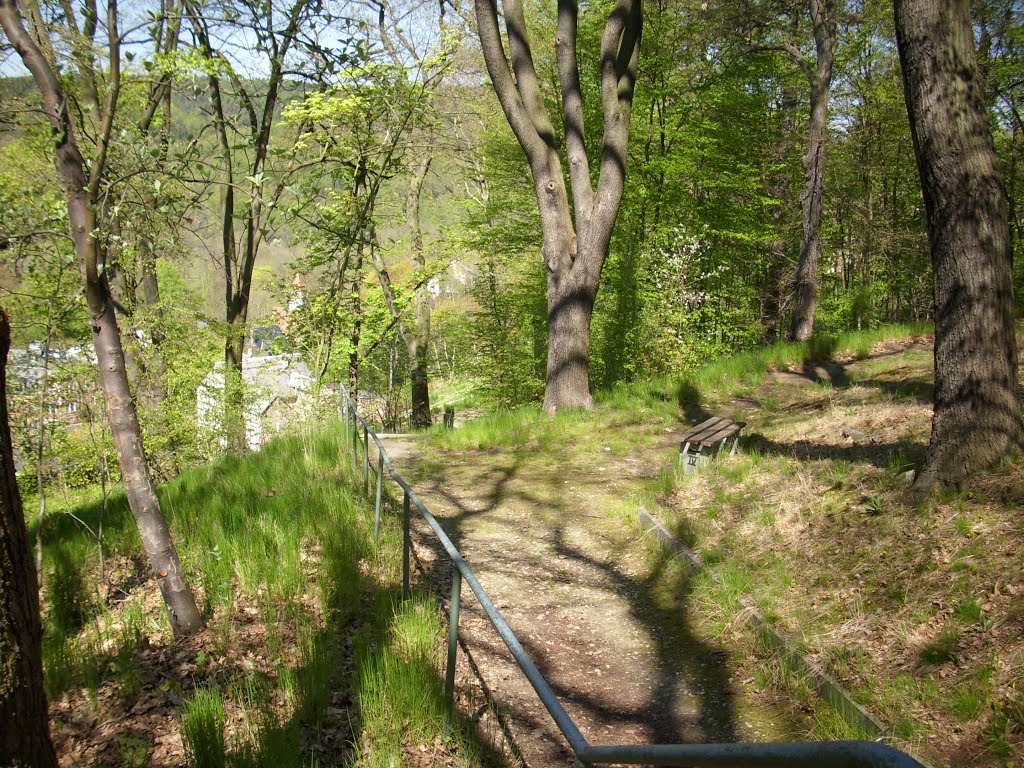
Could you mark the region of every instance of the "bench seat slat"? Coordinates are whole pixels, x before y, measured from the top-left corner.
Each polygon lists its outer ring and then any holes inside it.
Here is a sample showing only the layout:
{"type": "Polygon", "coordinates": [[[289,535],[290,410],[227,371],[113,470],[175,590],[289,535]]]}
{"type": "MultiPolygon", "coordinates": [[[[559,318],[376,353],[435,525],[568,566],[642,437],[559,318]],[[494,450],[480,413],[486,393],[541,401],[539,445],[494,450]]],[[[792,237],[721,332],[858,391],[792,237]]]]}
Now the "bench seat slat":
{"type": "Polygon", "coordinates": [[[741,428],[737,423],[731,423],[706,436],[692,442],[698,442],[704,446],[712,446],[722,440],[731,438],[740,432],[741,428]]]}
{"type": "Polygon", "coordinates": [[[680,437],[680,441],[698,442],[701,437],[722,427],[724,423],[732,423],[731,420],[716,416],[708,419],[684,432],[680,437]]]}

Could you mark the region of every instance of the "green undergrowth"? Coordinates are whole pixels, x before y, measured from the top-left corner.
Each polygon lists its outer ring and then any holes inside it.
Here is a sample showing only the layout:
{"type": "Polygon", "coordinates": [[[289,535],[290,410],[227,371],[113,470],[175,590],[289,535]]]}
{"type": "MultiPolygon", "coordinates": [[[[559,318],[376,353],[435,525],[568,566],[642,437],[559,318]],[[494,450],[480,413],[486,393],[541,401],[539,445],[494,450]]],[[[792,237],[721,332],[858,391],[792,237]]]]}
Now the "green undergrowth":
{"type": "Polygon", "coordinates": [[[430,388],[431,407],[434,412],[442,412],[449,407],[460,410],[479,406],[481,382],[474,378],[461,377],[450,379],[435,379],[431,381],[430,388]]]}
{"type": "MultiPolygon", "coordinates": [[[[173,697],[188,766],[334,765],[398,766],[407,750],[426,750],[447,765],[479,765],[483,759],[462,725],[448,723],[442,695],[440,658],[442,619],[434,602],[422,598],[401,602],[401,530],[393,513],[384,516],[379,544],[373,541],[372,506],[355,489],[349,461],[340,461],[341,430],[336,424],[323,432],[279,438],[254,455],[227,458],[184,474],[157,491],[207,622],[204,633],[174,646],[156,586],[148,571],[124,495],[51,513],[44,524],[44,662],[47,693],[105,718],[130,717],[134,706],[173,697]],[[98,536],[102,530],[104,564],[100,579],[98,536]]],[[[133,760],[154,747],[151,740],[132,745],[133,760]]]]}
{"type": "MultiPolygon", "coordinates": [[[[549,419],[537,405],[495,412],[470,421],[453,431],[437,425],[431,429],[432,444],[448,450],[543,449],[555,448],[565,439],[586,439],[598,432],[674,418],[680,407],[687,411],[699,406],[707,393],[735,395],[760,384],[766,373],[779,370],[801,369],[808,364],[844,358],[868,359],[875,344],[894,339],[917,340],[931,331],[931,325],[890,325],[833,336],[818,337],[803,343],[788,342],[740,353],[711,362],[688,373],[680,379],[667,378],[621,383],[595,394],[595,410],[562,412],[549,419]]],[[[608,440],[606,433],[594,441],[608,440]]]]}
{"type": "Polygon", "coordinates": [[[562,445],[571,441],[584,453],[589,450],[610,452],[618,456],[629,455],[644,443],[643,432],[653,423],[668,425],[675,421],[677,408],[675,391],[671,382],[666,380],[644,383],[624,384],[595,395],[595,408],[590,411],[578,410],[562,411],[549,418],[538,406],[527,406],[488,414],[469,421],[453,430],[438,426],[432,428],[429,439],[433,445],[444,450],[459,451],[472,450],[521,452],[553,458],[562,445]]]}

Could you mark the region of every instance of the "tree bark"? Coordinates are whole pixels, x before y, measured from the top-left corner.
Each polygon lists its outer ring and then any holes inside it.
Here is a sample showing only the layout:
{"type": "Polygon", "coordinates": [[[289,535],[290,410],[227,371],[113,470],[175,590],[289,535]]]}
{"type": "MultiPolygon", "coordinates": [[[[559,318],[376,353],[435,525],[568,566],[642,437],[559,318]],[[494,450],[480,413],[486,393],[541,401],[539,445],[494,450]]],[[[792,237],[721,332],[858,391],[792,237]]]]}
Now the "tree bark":
{"type": "Polygon", "coordinates": [[[807,341],[813,333],[818,293],[820,252],[820,233],[825,183],[828,108],[834,62],[837,45],[837,20],[834,0],[810,0],[810,11],[816,50],[816,61],[813,68],[801,59],[798,60],[808,79],[810,87],[810,115],[808,149],[802,160],[806,183],[801,200],[802,216],[802,232],[800,253],[795,278],[795,298],[794,315],[790,336],[793,341],[807,341]]]}
{"type": "MultiPolygon", "coordinates": [[[[66,198],[71,235],[82,275],[91,328],[109,420],[127,497],[168,610],[172,628],[176,636],[190,635],[204,625],[181,565],[168,527],[153,489],[135,405],[130,393],[123,352],[107,275],[100,265],[99,244],[94,236],[96,228],[94,197],[98,192],[107,148],[101,144],[91,165],[90,176],[86,177],[84,160],[77,145],[63,88],[52,67],[24,28],[12,0],[0,0],[0,24],[39,88],[53,132],[57,173],[66,198]]],[[[103,117],[104,130],[109,132],[117,97],[118,35],[116,27],[116,4],[111,0],[108,24],[111,41],[111,84],[103,117]]]]}
{"type": "Polygon", "coordinates": [[[788,83],[784,82],[780,107],[780,137],[775,156],[778,168],[771,182],[771,193],[776,202],[772,205],[771,216],[776,235],[770,245],[761,306],[761,319],[765,343],[775,344],[782,333],[783,291],[788,285],[792,267],[786,256],[792,244],[787,237],[787,214],[791,190],[790,175],[787,169],[790,155],[795,143],[797,95],[788,83]]]}
{"type": "Polygon", "coordinates": [[[350,393],[355,402],[358,394],[360,359],[359,347],[361,338],[362,313],[361,291],[362,281],[363,256],[365,244],[361,239],[356,247],[352,267],[352,278],[349,293],[351,310],[353,317],[353,325],[349,336],[350,348],[348,366],[348,378],[350,393]]]}
{"type": "Polygon", "coordinates": [[[57,767],[57,761],[48,726],[48,708],[44,690],[41,646],[42,638],[36,571],[31,558],[22,504],[16,480],[6,398],[6,364],[10,341],[10,327],[6,312],[0,308],[0,463],[0,618],[0,720],[0,766],[57,767]]]}
{"type": "Polygon", "coordinates": [[[544,104],[539,80],[534,64],[521,0],[504,0],[503,5],[511,61],[506,57],[498,24],[497,0],[476,0],[477,25],[488,73],[507,120],[524,151],[532,173],[543,235],[542,253],[548,272],[548,350],[544,410],[549,413],[568,408],[590,408],[593,403],[589,388],[589,330],[592,311],[624,189],[630,119],[638,64],[643,13],[641,0],[616,0],[603,32],[600,55],[603,140],[597,189],[592,184],[587,151],[583,99],[577,54],[578,7],[574,0],[558,0],[556,59],[561,94],[565,152],[572,195],[571,206],[554,129],[544,104]]]}
{"type": "Polygon", "coordinates": [[[903,72],[904,90],[926,210],[934,276],[935,319],[935,404],[931,436],[925,463],[914,484],[919,494],[941,485],[956,487],[1024,441],[1024,426],[1019,398],[1008,211],[977,66],[968,0],[896,0],[895,11],[897,41],[903,72]]]}

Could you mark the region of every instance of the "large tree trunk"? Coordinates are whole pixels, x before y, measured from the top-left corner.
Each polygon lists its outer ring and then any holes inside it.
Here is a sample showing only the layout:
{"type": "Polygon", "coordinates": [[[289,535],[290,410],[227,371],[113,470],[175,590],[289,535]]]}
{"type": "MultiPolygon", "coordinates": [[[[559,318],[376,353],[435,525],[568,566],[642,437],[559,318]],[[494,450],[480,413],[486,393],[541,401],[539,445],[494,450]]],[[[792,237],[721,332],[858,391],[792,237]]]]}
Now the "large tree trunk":
{"type": "MultiPolygon", "coordinates": [[[[123,352],[107,275],[100,265],[99,245],[94,236],[97,225],[91,193],[99,188],[98,179],[86,178],[84,161],[76,142],[63,88],[51,65],[25,30],[11,0],[0,0],[0,24],[39,87],[55,141],[55,164],[66,199],[72,238],[82,274],[92,333],[108,415],[126,493],[152,567],[159,581],[175,636],[190,635],[204,625],[184,573],[151,482],[135,405],[130,393],[123,352]]],[[[92,173],[102,173],[101,155],[93,161],[92,173]]],[[[103,118],[106,125],[112,125],[111,111],[103,118]]],[[[116,39],[116,28],[110,34],[116,39]]]]}
{"type": "Polygon", "coordinates": [[[593,408],[593,401],[589,388],[589,354],[591,322],[597,287],[572,285],[562,286],[552,285],[553,279],[549,272],[548,305],[548,350],[544,410],[552,413],[565,408],[593,408]]]}
{"type": "Polygon", "coordinates": [[[790,336],[793,341],[807,341],[813,333],[819,281],[820,245],[820,233],[825,183],[827,120],[834,59],[837,45],[837,29],[836,12],[833,0],[811,0],[810,9],[817,56],[814,68],[803,64],[810,86],[810,115],[808,149],[802,161],[806,180],[805,189],[801,200],[802,212],[802,233],[800,254],[795,277],[795,299],[794,316],[790,336]]]}
{"type": "Polygon", "coordinates": [[[0,656],[4,661],[0,671],[0,766],[57,767],[57,762],[48,727],[48,708],[44,690],[41,646],[42,636],[38,598],[38,585],[29,547],[22,504],[16,480],[6,400],[6,364],[10,338],[10,328],[6,312],[0,309],[0,598],[0,656]]]}
{"type": "Polygon", "coordinates": [[[641,0],[617,0],[602,33],[600,57],[603,141],[597,187],[592,182],[586,143],[585,114],[577,54],[578,8],[575,2],[558,3],[556,55],[564,131],[564,147],[572,193],[571,206],[553,124],[547,112],[532,54],[521,0],[503,0],[511,65],[505,54],[498,22],[497,0],[476,0],[476,20],[486,65],[502,109],[525,154],[532,173],[543,235],[542,253],[548,272],[548,307],[549,343],[544,408],[549,414],[567,408],[590,408],[593,402],[589,389],[589,331],[592,311],[624,189],[630,119],[638,65],[643,14],[641,0]]]}
{"type": "Polygon", "coordinates": [[[976,63],[968,0],[896,0],[895,11],[896,32],[904,82],[904,89],[925,204],[934,275],[935,307],[935,404],[930,445],[915,487],[924,493],[939,485],[956,486],[1024,441],[1021,405],[1017,389],[1017,364],[1008,211],[976,63]]]}

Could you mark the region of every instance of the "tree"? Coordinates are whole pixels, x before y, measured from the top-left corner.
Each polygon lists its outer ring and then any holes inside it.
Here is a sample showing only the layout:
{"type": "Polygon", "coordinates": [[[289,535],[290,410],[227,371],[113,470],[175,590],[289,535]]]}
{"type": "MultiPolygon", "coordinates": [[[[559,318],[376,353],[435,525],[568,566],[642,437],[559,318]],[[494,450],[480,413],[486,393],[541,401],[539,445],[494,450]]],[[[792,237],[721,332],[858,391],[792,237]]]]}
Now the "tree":
{"type": "Polygon", "coordinates": [[[268,232],[268,219],[286,187],[284,180],[272,187],[267,179],[273,127],[280,111],[278,104],[286,84],[286,64],[302,33],[314,25],[310,13],[315,5],[309,0],[296,0],[282,11],[267,3],[241,0],[229,10],[223,22],[220,11],[207,12],[196,0],[183,0],[205,64],[220,169],[221,205],[221,255],[225,285],[225,325],[224,425],[229,449],[238,452],[246,450],[242,372],[245,332],[257,254],[268,232]],[[215,26],[222,25],[224,38],[251,35],[258,41],[257,51],[266,54],[267,79],[259,82],[261,94],[254,91],[251,83],[246,83],[226,55],[213,47],[215,26]],[[245,128],[230,115],[227,95],[239,101],[248,124],[245,128]],[[249,197],[241,212],[236,209],[236,193],[249,197]],[[236,236],[235,219],[242,221],[242,235],[236,236]],[[228,92],[221,78],[229,80],[233,92],[228,92]],[[233,137],[237,134],[243,138],[240,146],[233,137]]]}
{"type": "Polygon", "coordinates": [[[753,50],[777,50],[787,53],[807,79],[810,94],[807,150],[802,159],[806,186],[801,196],[802,228],[800,252],[795,278],[795,303],[790,338],[796,341],[807,341],[813,333],[819,286],[821,231],[828,133],[828,111],[838,40],[837,25],[838,8],[836,0],[807,0],[800,12],[806,11],[811,22],[815,51],[813,62],[807,57],[796,42],[786,40],[752,46],[753,50]]]}
{"type": "Polygon", "coordinates": [[[905,95],[925,205],[934,276],[935,314],[935,402],[931,436],[925,463],[914,484],[920,493],[942,485],[957,485],[1016,447],[1024,447],[1024,426],[1018,387],[1008,212],[976,60],[968,0],[896,0],[895,22],[905,95]]]}
{"type": "Polygon", "coordinates": [[[506,57],[498,21],[497,0],[476,0],[476,17],[483,55],[493,86],[507,120],[523,150],[531,170],[540,215],[543,238],[542,253],[547,270],[548,348],[544,410],[549,413],[568,408],[590,408],[594,404],[589,389],[590,329],[597,292],[624,189],[631,112],[638,65],[643,14],[641,0],[617,0],[605,24],[600,47],[601,93],[604,123],[597,188],[592,183],[584,120],[584,98],[577,52],[578,6],[574,0],[558,0],[556,54],[570,191],[566,187],[558,138],[546,109],[521,0],[504,0],[503,9],[511,61],[506,57]]]}
{"type": "MultiPolygon", "coordinates": [[[[305,228],[306,255],[295,265],[308,274],[323,271],[328,284],[322,295],[310,297],[302,331],[308,348],[311,337],[319,336],[324,341],[324,354],[316,366],[321,378],[327,371],[342,324],[348,324],[348,380],[353,391],[358,390],[361,364],[360,343],[364,323],[363,280],[364,260],[368,257],[378,272],[384,302],[392,320],[384,335],[396,326],[405,337],[401,322],[406,306],[391,283],[380,249],[376,225],[379,201],[386,184],[405,170],[410,152],[410,133],[423,106],[424,84],[411,77],[404,65],[368,62],[344,68],[337,84],[291,102],[283,111],[284,121],[298,127],[299,137],[295,147],[301,164],[317,169],[307,175],[289,211],[305,228]]],[[[429,426],[429,402],[424,394],[426,422],[429,426]]],[[[424,367],[422,383],[425,388],[427,375],[424,367]]],[[[418,209],[413,222],[419,228],[418,209]]],[[[377,346],[379,338],[363,356],[377,346]]]]}
{"type": "MultiPolygon", "coordinates": [[[[413,70],[412,80],[420,86],[404,89],[410,96],[398,105],[416,115],[418,124],[410,122],[408,130],[418,129],[425,134],[423,153],[411,167],[405,198],[406,221],[410,231],[409,245],[415,285],[413,289],[412,312],[399,312],[381,249],[372,249],[374,263],[389,311],[396,323],[396,330],[406,347],[410,364],[411,418],[413,428],[428,428],[431,422],[428,369],[431,309],[424,234],[421,212],[424,187],[436,152],[442,142],[437,126],[426,125],[436,101],[436,95],[450,69],[461,44],[464,28],[458,21],[454,25],[446,20],[444,3],[440,3],[439,40],[428,40],[425,47],[418,46],[416,40],[402,29],[402,20],[433,5],[429,2],[396,9],[381,0],[378,33],[395,70],[413,70]]],[[[452,5],[453,15],[461,21],[457,0],[452,5]]]]}
{"type": "MultiPolygon", "coordinates": [[[[98,361],[107,410],[126,494],[154,572],[158,578],[175,635],[188,635],[203,627],[203,621],[183,570],[166,521],[153,488],[135,403],[130,388],[107,270],[101,253],[96,215],[121,84],[120,74],[120,40],[116,0],[108,0],[106,21],[108,52],[106,92],[95,138],[95,151],[87,168],[78,144],[67,97],[54,65],[25,28],[13,0],[0,0],[0,25],[36,83],[53,136],[57,174],[65,196],[70,229],[82,276],[92,338],[98,361]]],[[[36,7],[34,0],[27,0],[26,5],[36,7]]]]}
{"type": "Polygon", "coordinates": [[[43,685],[42,654],[42,630],[39,608],[37,579],[29,548],[22,505],[15,475],[11,435],[8,423],[6,380],[6,364],[10,343],[10,326],[6,312],[0,308],[0,601],[0,655],[5,661],[0,667],[0,719],[5,725],[0,731],[0,766],[57,766],[56,754],[49,736],[47,703],[43,685]]]}

